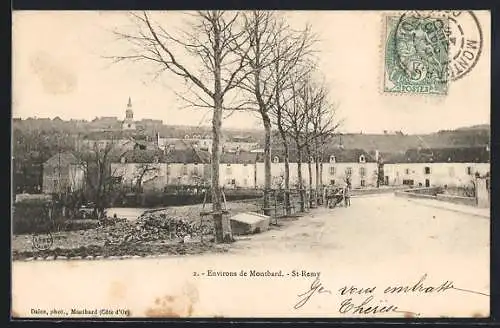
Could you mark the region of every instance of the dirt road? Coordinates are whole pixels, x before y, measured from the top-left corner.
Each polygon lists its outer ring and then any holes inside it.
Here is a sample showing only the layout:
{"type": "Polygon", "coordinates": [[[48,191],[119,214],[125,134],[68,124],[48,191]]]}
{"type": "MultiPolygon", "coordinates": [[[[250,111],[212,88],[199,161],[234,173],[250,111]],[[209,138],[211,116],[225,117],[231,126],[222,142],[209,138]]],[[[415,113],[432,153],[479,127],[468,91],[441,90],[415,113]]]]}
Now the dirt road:
{"type": "Polygon", "coordinates": [[[27,314],[35,304],[64,309],[72,307],[119,307],[129,309],[133,316],[263,316],[358,316],[350,312],[343,313],[340,306],[349,297],[359,306],[368,295],[344,295],[339,292],[344,287],[371,288],[375,290],[371,302],[397,305],[399,312],[378,313],[374,316],[483,316],[489,313],[489,219],[426,206],[389,195],[353,199],[351,208],[317,209],[297,220],[285,222],[279,228],[238,241],[228,253],[197,256],[123,260],[119,261],[20,262],[13,265],[13,299],[15,312],[27,314]],[[455,286],[446,292],[421,295],[388,295],[383,290],[388,286],[415,286],[420,279],[427,286],[436,286],[448,282],[455,286]],[[314,273],[320,274],[322,287],[331,292],[315,296],[304,306],[299,309],[293,308],[299,294],[314,284],[314,273]],[[283,271],[281,277],[261,277],[248,275],[252,270],[263,273],[283,271]]]}

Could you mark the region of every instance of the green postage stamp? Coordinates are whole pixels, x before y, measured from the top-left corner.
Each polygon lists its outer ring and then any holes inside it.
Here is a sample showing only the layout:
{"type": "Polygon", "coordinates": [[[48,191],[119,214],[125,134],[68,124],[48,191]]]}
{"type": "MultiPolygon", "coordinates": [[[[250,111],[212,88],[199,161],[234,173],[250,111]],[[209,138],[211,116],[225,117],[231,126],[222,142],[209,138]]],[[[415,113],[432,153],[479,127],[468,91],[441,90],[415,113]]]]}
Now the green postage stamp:
{"type": "Polygon", "coordinates": [[[448,90],[448,66],[449,62],[448,31],[448,18],[441,16],[437,17],[412,13],[398,16],[386,16],[385,21],[384,77],[383,90],[387,93],[412,94],[429,94],[446,95],[448,90]]]}

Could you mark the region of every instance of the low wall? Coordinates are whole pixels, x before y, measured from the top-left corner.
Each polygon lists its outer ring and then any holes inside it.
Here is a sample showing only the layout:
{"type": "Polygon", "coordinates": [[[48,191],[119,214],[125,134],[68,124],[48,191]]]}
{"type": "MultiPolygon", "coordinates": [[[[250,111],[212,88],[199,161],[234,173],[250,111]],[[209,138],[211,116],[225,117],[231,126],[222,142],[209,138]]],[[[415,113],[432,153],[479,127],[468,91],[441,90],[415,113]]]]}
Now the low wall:
{"type": "Polygon", "coordinates": [[[437,200],[464,205],[475,206],[477,205],[476,200],[474,197],[468,197],[456,196],[440,194],[436,196],[437,200]]]}
{"type": "Polygon", "coordinates": [[[406,186],[400,186],[396,187],[387,187],[373,188],[353,189],[351,191],[351,195],[354,196],[359,196],[375,194],[392,193],[396,191],[400,191],[408,189],[406,186]]]}
{"type": "Polygon", "coordinates": [[[437,197],[431,194],[419,193],[415,193],[408,191],[396,191],[395,194],[396,196],[410,198],[430,199],[432,199],[436,200],[437,198],[437,197]]]}
{"type": "Polygon", "coordinates": [[[406,187],[405,192],[414,193],[412,194],[430,195],[435,196],[443,191],[441,187],[419,187],[417,188],[407,188],[406,187]]]}
{"type": "Polygon", "coordinates": [[[434,188],[426,188],[410,189],[403,191],[396,191],[395,195],[399,197],[414,198],[425,199],[429,199],[463,205],[474,206],[478,205],[474,197],[465,197],[442,194],[437,192],[441,192],[441,189],[437,187],[434,188]]]}

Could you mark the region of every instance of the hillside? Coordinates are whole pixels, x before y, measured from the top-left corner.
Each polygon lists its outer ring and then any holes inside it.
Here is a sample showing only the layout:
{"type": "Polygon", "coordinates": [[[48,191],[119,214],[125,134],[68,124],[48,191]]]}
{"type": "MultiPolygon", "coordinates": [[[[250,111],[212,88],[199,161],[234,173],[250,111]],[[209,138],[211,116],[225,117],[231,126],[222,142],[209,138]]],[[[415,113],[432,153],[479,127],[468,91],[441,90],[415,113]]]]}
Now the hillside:
{"type": "MultiPolygon", "coordinates": [[[[485,124],[463,127],[454,130],[445,130],[429,134],[409,135],[400,133],[394,134],[372,134],[350,133],[335,136],[327,145],[334,148],[342,145],[346,148],[355,149],[363,149],[367,151],[379,150],[381,152],[403,152],[410,148],[438,148],[483,146],[490,143],[490,125],[485,124]]],[[[13,127],[16,132],[35,130],[47,132],[80,133],[85,134],[89,130],[89,123],[84,122],[43,119],[13,120],[13,127]]],[[[158,133],[163,137],[180,138],[196,136],[211,136],[211,128],[207,126],[163,125],[147,128],[144,133],[152,136],[158,133]]],[[[246,130],[223,128],[224,137],[229,139],[233,137],[246,137],[263,144],[263,131],[251,129],[246,130]]],[[[279,146],[280,138],[275,138],[275,146],[279,146]]]]}

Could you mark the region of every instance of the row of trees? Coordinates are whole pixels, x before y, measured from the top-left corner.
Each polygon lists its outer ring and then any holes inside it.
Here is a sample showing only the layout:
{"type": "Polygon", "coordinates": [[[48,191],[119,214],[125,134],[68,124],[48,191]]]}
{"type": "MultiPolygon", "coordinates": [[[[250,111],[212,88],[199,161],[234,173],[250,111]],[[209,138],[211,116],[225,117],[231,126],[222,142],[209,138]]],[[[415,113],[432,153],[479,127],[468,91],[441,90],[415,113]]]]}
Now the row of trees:
{"type": "Polygon", "coordinates": [[[265,186],[264,209],[270,208],[271,177],[271,132],[274,124],[280,133],[285,157],[285,189],[290,190],[288,158],[290,150],[297,151],[299,159],[299,175],[302,209],[305,201],[300,167],[303,155],[307,155],[310,171],[314,164],[317,171],[321,170],[319,159],[325,141],[340,124],[335,119],[335,107],[330,103],[327,86],[319,79],[314,56],[316,40],[309,26],[296,30],[287,23],[285,17],[275,12],[263,11],[230,12],[222,11],[199,11],[186,14],[189,26],[174,35],[172,27],[168,28],[160,23],[161,14],[137,13],[130,14],[134,24],[132,28],[115,31],[116,36],[127,43],[127,51],[111,57],[115,62],[146,62],[152,64],[158,75],[167,72],[177,77],[185,86],[188,93],[177,94],[191,105],[212,110],[212,136],[213,140],[211,185],[213,205],[213,214],[217,242],[227,242],[233,240],[229,220],[223,217],[219,179],[219,166],[221,154],[221,127],[225,111],[253,111],[259,113],[265,130],[264,157],[265,167],[265,186]]]}

